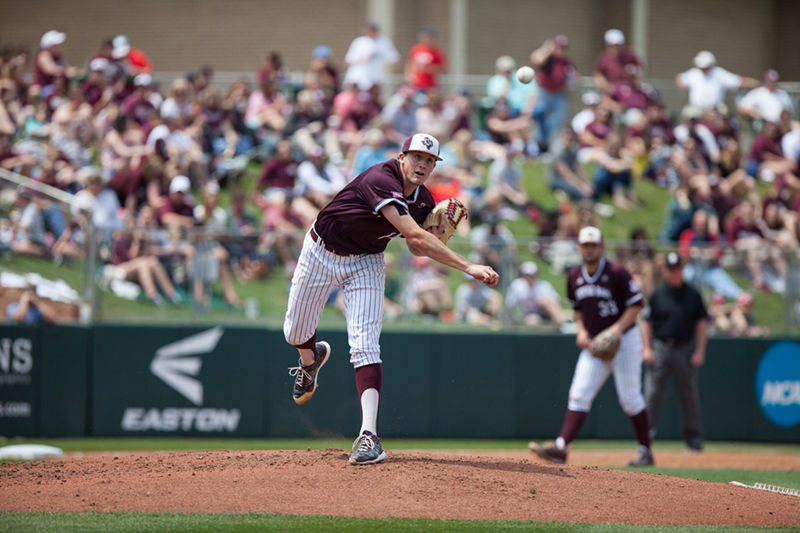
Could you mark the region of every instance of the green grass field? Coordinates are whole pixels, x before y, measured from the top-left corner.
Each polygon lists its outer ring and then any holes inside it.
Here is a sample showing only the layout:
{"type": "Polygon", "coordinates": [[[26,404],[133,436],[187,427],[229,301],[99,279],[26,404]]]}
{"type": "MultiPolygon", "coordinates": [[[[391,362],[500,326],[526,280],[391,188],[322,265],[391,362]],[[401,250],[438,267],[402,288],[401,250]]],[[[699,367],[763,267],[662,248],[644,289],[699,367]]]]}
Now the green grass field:
{"type": "MultiPolygon", "coordinates": [[[[119,513],[56,513],[0,512],[0,532],[41,532],[46,531],[129,532],[152,531],[181,533],[231,531],[266,531],[297,532],[301,531],[428,532],[470,531],[600,532],[658,532],[681,533],[777,531],[784,532],[800,530],[800,511],[798,515],[798,527],[750,528],[715,526],[655,526],[553,522],[448,520],[383,518],[367,519],[333,516],[312,516],[257,514],[119,513]]],[[[122,451],[126,450],[157,451],[286,449],[350,448],[350,441],[341,439],[262,439],[125,438],[90,438],[86,439],[36,439],[35,443],[57,446],[67,451],[122,451]]],[[[662,468],[647,468],[647,472],[724,483],[735,480],[748,484],[760,482],[800,489],[800,471],[662,468]]],[[[496,450],[525,449],[527,442],[517,440],[449,439],[387,439],[383,441],[389,451],[416,450],[496,450]]],[[[706,450],[798,453],[800,457],[800,444],[708,442],[706,450]]],[[[575,443],[575,449],[598,450],[629,448],[631,442],[582,440],[575,443]]],[[[684,445],[679,442],[658,442],[654,450],[679,450],[684,445]]],[[[0,444],[17,444],[16,440],[0,444]]]]}

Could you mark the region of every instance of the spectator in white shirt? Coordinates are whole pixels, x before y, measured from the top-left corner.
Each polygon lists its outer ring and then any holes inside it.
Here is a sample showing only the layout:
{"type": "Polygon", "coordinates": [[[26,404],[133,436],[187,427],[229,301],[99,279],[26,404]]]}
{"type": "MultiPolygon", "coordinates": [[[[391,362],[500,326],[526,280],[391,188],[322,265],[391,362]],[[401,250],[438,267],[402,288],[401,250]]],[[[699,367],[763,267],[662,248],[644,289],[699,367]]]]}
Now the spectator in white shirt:
{"type": "Polygon", "coordinates": [[[738,103],[738,110],[745,116],[755,121],[761,120],[778,123],[782,112],[787,109],[791,114],[794,110],[790,97],[786,91],[778,87],[779,75],[777,71],[770,69],[765,73],[763,85],[748,92],[738,103]]]}
{"type": "Polygon", "coordinates": [[[703,50],[696,55],[694,59],[695,67],[679,74],[676,78],[676,85],[680,90],[688,91],[689,105],[703,109],[713,108],[724,102],[726,91],[744,88],[754,88],[758,86],[758,81],[752,78],[746,78],[730,72],[716,65],[716,57],[709,51],[703,50]]]}
{"type": "Polygon", "coordinates": [[[549,320],[560,326],[566,322],[567,318],[559,303],[559,296],[550,283],[544,280],[538,279],[538,268],[535,262],[527,261],[521,264],[519,269],[520,277],[512,281],[506,294],[505,303],[507,308],[511,314],[512,319],[518,320],[527,325],[539,325],[544,321],[549,320]]]}
{"type": "Polygon", "coordinates": [[[400,58],[399,54],[391,40],[383,36],[379,36],[379,25],[370,22],[366,27],[363,35],[353,40],[345,56],[345,61],[349,66],[346,72],[343,85],[356,84],[360,90],[368,90],[374,86],[382,83],[386,65],[396,63],[400,58]]]}

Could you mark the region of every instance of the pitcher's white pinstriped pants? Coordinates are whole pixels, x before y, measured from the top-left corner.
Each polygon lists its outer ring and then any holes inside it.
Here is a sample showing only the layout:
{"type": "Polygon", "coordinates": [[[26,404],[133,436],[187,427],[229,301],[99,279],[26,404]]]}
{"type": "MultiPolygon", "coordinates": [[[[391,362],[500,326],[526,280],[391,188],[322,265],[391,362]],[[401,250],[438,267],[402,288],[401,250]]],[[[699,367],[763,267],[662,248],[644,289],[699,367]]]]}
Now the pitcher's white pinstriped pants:
{"type": "Polygon", "coordinates": [[[646,407],[642,391],[641,368],[642,337],[637,325],[622,335],[619,351],[611,362],[606,362],[591,355],[588,350],[583,349],[578,358],[569,392],[568,409],[574,411],[589,412],[594,399],[611,372],[613,372],[616,391],[619,402],[625,414],[632,416],[638,414],[646,407]]]}
{"type": "Polygon", "coordinates": [[[326,250],[320,237],[316,242],[306,233],[301,253],[292,279],[287,311],[284,323],[284,334],[287,342],[293,345],[299,345],[311,338],[315,331],[324,306],[334,288],[342,289],[350,350],[350,361],[356,368],[370,364],[381,363],[379,340],[382,326],[385,277],[384,253],[349,256],[339,256],[326,250]]]}

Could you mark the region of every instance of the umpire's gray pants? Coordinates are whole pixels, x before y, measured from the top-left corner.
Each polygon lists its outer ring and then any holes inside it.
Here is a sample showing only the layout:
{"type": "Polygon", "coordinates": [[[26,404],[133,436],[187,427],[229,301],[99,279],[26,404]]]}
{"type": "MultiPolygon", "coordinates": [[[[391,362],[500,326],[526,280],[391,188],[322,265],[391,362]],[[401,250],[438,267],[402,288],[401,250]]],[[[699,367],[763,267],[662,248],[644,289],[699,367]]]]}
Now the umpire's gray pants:
{"type": "Polygon", "coordinates": [[[699,404],[699,398],[697,382],[697,369],[690,364],[690,358],[694,349],[694,343],[689,343],[679,346],[671,346],[666,344],[658,339],[653,339],[652,343],[654,360],[651,365],[646,366],[644,388],[648,414],[651,426],[651,435],[655,435],[659,420],[668,376],[673,375],[679,399],[683,422],[683,437],[689,446],[693,448],[701,448],[703,441],[703,430],[702,417],[699,404]]]}

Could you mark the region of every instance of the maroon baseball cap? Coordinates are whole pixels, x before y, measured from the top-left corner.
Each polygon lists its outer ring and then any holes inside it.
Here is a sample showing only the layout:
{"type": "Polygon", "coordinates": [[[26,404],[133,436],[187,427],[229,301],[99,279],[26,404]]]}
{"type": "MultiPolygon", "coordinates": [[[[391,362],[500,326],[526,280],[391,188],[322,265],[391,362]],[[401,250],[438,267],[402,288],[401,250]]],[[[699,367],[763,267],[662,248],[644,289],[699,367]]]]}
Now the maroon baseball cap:
{"type": "Polygon", "coordinates": [[[439,141],[431,135],[423,133],[417,133],[406,138],[400,151],[404,153],[411,151],[416,151],[429,154],[436,158],[436,160],[441,160],[441,157],[439,157],[440,149],[439,141]]]}

